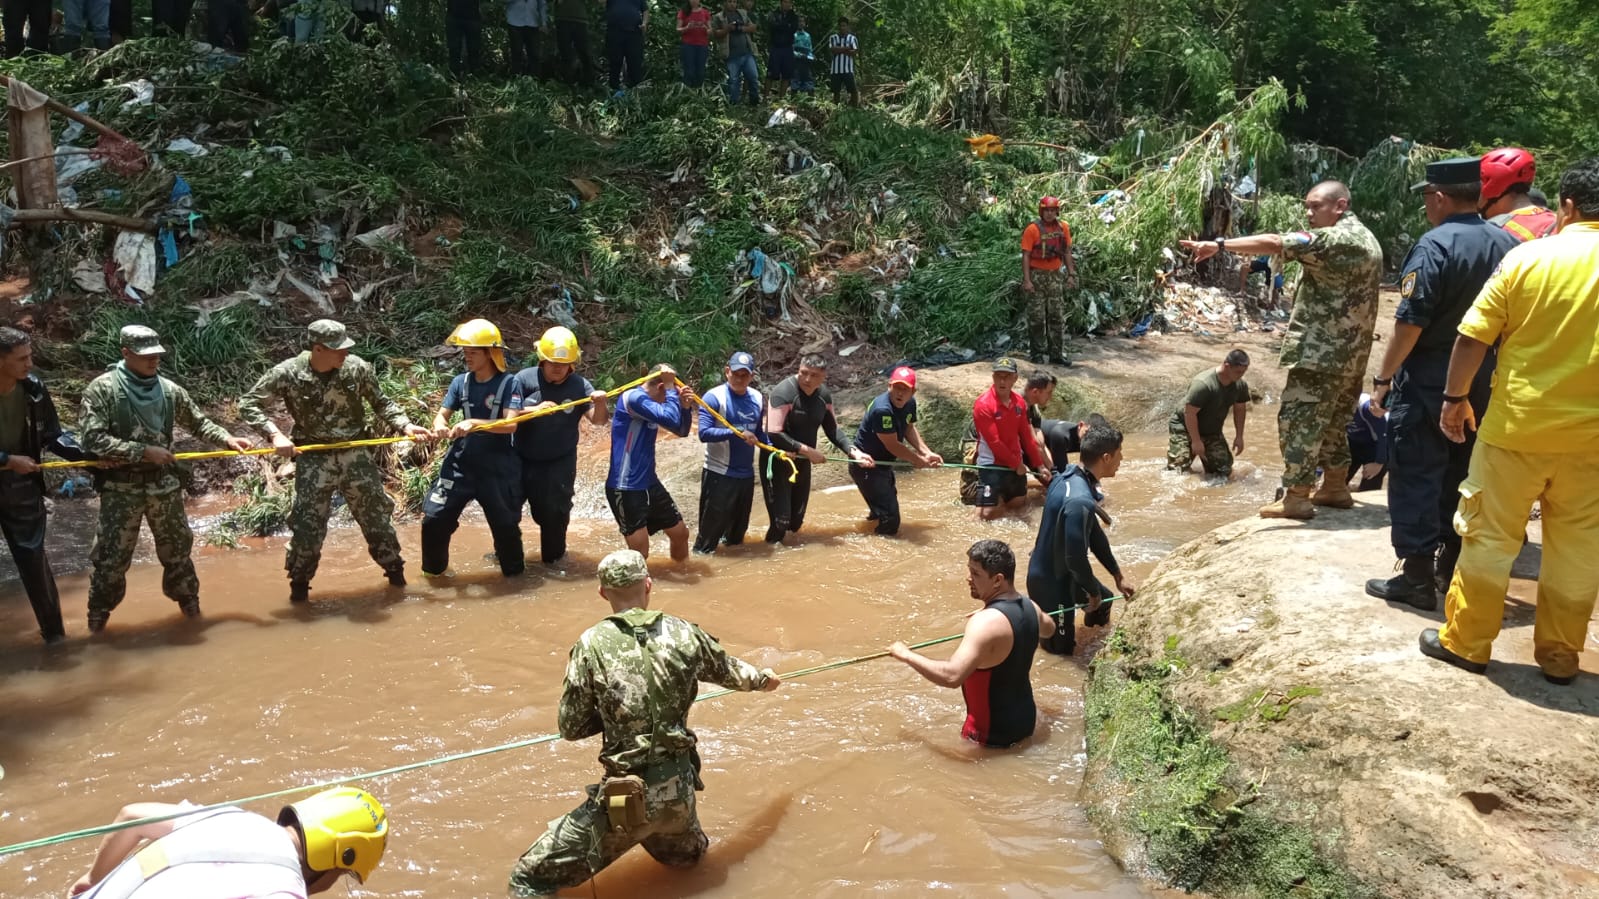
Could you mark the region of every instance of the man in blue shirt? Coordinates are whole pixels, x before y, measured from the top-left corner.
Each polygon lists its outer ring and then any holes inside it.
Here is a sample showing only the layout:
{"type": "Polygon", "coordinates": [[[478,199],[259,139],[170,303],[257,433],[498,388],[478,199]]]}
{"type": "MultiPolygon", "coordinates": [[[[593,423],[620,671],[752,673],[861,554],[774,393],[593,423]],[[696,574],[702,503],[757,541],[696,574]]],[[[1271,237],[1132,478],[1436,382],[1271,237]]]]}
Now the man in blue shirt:
{"type": "Polygon", "coordinates": [[[521,461],[521,486],[532,518],[540,529],[541,559],[546,566],[559,565],[566,553],[566,538],[574,496],[580,423],[586,419],[592,425],[603,424],[608,414],[606,394],[574,371],[582,356],[576,337],[569,329],[558,326],[548,329],[537,343],[538,364],[518,372],[517,379],[525,411],[537,411],[588,398],[591,402],[526,420],[518,424],[513,442],[521,461]]]}
{"type": "Polygon", "coordinates": [[[615,97],[622,97],[624,82],[627,88],[636,87],[643,79],[645,35],[648,26],[649,10],[644,0],[605,0],[606,22],[606,53],[609,71],[609,87],[615,97]]]}
{"type": "Polygon", "coordinates": [[[748,528],[756,475],[754,467],[756,444],[768,442],[762,423],[763,398],[760,392],[752,387],[754,360],[750,353],[739,351],[731,356],[724,370],[725,382],[704,395],[704,404],[716,410],[734,429],[727,428],[703,407],[698,414],[699,438],[706,446],[699,501],[699,533],[693,551],[703,554],[714,553],[719,542],[724,541],[729,545],[741,544],[748,528]]]}
{"type": "Polygon", "coordinates": [[[655,446],[660,427],[682,437],[688,434],[693,422],[686,410],[696,402],[696,395],[690,387],[676,388],[676,372],[664,363],[650,370],[658,376],[620,395],[612,417],[610,467],[606,485],[606,498],[628,547],[648,557],[650,536],[664,530],[669,537],[671,558],[680,562],[688,557],[688,532],[676,505],[656,475],[655,446]]]}
{"type": "Polygon", "coordinates": [[[432,425],[436,436],[452,440],[437,477],[422,503],[422,574],[436,578],[448,573],[450,542],[467,502],[477,501],[490,528],[500,569],[507,578],[521,574],[525,567],[520,527],[521,501],[520,464],[511,440],[516,424],[493,424],[521,413],[522,397],[516,378],[505,371],[504,345],[498,328],[486,320],[476,319],[459,326],[446,342],[464,348],[466,371],[453,379],[432,425]],[[448,419],[458,410],[463,418],[452,426],[448,419]]]}
{"type": "MultiPolygon", "coordinates": [[[[943,463],[942,457],[928,448],[916,427],[916,372],[908,366],[898,366],[890,373],[889,390],[875,398],[868,408],[856,435],[854,446],[876,462],[902,461],[918,468],[935,467],[943,463]]],[[[877,521],[875,533],[887,536],[897,534],[901,523],[895,476],[892,466],[860,463],[851,466],[850,473],[869,509],[868,520],[877,521]]]]}
{"type": "MultiPolygon", "coordinates": [[[[1368,580],[1365,591],[1374,597],[1428,611],[1436,609],[1438,593],[1445,593],[1462,544],[1452,525],[1461,483],[1465,478],[1474,443],[1471,431],[1463,444],[1450,441],[1440,427],[1448,362],[1460,321],[1505,254],[1518,243],[1514,236],[1480,217],[1476,205],[1480,188],[1480,163],[1474,156],[1429,163],[1424,181],[1412,188],[1424,191],[1426,217],[1434,227],[1419,239],[1404,261],[1395,327],[1372,391],[1374,404],[1387,408],[1388,489],[1392,544],[1403,567],[1398,576],[1368,580]]],[[[1495,359],[1490,353],[1466,397],[1479,419],[1487,410],[1495,359]]]]}
{"type": "Polygon", "coordinates": [[[1100,522],[1101,481],[1116,476],[1121,465],[1123,434],[1108,425],[1092,425],[1082,437],[1079,464],[1069,466],[1049,484],[1039,530],[1027,572],[1026,591],[1044,613],[1059,614],[1057,632],[1040,644],[1047,652],[1069,656],[1075,651],[1075,611],[1064,611],[1077,606],[1085,607],[1084,626],[1103,626],[1109,623],[1110,607],[1102,602],[1114,594],[1096,578],[1089,561],[1090,552],[1112,576],[1122,597],[1132,598],[1136,587],[1123,576],[1100,522]]]}

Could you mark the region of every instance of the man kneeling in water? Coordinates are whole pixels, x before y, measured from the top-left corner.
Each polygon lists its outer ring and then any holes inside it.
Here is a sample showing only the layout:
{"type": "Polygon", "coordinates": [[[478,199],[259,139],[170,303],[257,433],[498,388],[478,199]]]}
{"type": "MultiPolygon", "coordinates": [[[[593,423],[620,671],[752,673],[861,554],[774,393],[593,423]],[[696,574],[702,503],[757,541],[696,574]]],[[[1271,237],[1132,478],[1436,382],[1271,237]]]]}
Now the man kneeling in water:
{"type": "Polygon", "coordinates": [[[894,642],[889,652],[930,681],[944,687],[961,687],[968,711],[961,736],[989,747],[1009,747],[1033,735],[1037,712],[1030,682],[1030,667],[1040,639],[1052,636],[1056,630],[1055,622],[1026,597],[1014,590],[1015,558],[1010,546],[1000,540],[981,540],[968,549],[968,583],[971,597],[983,603],[983,608],[970,615],[962,639],[949,661],[932,660],[910,650],[903,642],[894,642]]]}

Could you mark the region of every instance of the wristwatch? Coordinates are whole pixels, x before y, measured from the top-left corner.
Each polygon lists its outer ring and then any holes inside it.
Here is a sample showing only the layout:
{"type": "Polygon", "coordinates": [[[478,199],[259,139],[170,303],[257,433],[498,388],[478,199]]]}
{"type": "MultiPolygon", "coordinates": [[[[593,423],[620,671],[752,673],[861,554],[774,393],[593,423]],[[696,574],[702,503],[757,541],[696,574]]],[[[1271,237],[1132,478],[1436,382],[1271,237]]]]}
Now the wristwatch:
{"type": "Polygon", "coordinates": [[[1218,237],[1214,240],[1219,251],[1226,251],[1226,237],[1218,237]]]}
{"type": "Polygon", "coordinates": [[[1373,382],[1375,386],[1387,386],[1391,385],[1393,378],[1388,378],[1374,377],[1373,382]]]}

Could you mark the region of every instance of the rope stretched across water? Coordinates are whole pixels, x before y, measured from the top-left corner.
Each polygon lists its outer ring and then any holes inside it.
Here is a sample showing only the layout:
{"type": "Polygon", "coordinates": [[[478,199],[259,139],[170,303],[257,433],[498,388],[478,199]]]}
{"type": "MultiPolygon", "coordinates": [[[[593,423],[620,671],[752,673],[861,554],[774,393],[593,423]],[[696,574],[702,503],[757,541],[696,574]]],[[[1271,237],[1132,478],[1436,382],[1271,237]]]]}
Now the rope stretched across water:
{"type": "MultiPolygon", "coordinates": [[[[224,808],[322,790],[356,781],[363,781],[534,746],[559,740],[559,733],[540,736],[352,775],[187,809],[177,813],[98,825],[0,847],[0,857],[26,851],[93,837],[224,808]]],[[[785,681],[889,657],[890,651],[885,650],[800,669],[777,675],[785,681]]],[[[964,634],[953,634],[908,645],[910,650],[919,650],[960,639],[964,634]]],[[[696,703],[738,692],[726,688],[698,694],[696,703]]],[[[1073,612],[1087,606],[1077,604],[1048,613],[1053,616],[1073,612]]],[[[1112,595],[1101,602],[1111,603],[1124,597],[1112,595]]]]}
{"type": "MultiPolygon", "coordinates": [[[[357,448],[381,446],[422,439],[405,435],[359,439],[328,443],[299,445],[294,448],[300,453],[337,451],[357,448]]],[[[469,432],[503,427],[568,410],[592,402],[592,397],[583,397],[549,407],[526,411],[514,416],[472,426],[469,432]]],[[[277,447],[265,446],[240,451],[231,449],[174,453],[174,461],[188,461],[219,458],[271,455],[277,452],[277,447]]],[[[98,461],[60,461],[41,462],[38,467],[45,469],[100,467],[113,467],[113,463],[105,463],[98,461]]],[[[653,375],[647,375],[604,393],[607,398],[618,395],[649,380],[653,375]]]]}

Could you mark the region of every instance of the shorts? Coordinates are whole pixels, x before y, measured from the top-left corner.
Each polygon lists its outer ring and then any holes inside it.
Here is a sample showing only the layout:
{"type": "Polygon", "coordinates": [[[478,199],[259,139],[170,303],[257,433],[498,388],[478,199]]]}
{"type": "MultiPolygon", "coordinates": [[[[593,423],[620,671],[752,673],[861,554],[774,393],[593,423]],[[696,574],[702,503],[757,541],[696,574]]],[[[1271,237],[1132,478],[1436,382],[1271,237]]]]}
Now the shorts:
{"type": "Polygon", "coordinates": [[[768,61],[768,79],[786,81],[792,78],[795,70],[795,58],[792,46],[780,47],[774,47],[769,48],[768,61]]]}
{"type": "Polygon", "coordinates": [[[605,492],[608,503],[622,535],[626,536],[646,527],[651,535],[672,527],[682,521],[682,517],[671,496],[658,480],[648,488],[640,490],[621,490],[607,487],[605,492]]]}
{"type": "Polygon", "coordinates": [[[1027,492],[1027,479],[1011,470],[1002,471],[986,468],[978,471],[978,485],[974,505],[980,507],[989,507],[1003,505],[1014,499],[1025,496],[1027,492]]]}

